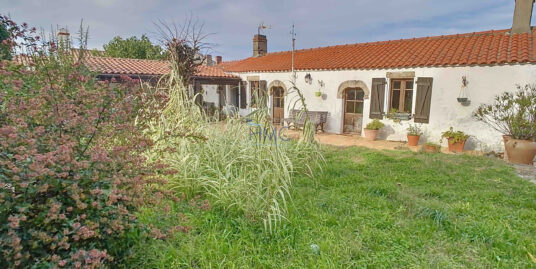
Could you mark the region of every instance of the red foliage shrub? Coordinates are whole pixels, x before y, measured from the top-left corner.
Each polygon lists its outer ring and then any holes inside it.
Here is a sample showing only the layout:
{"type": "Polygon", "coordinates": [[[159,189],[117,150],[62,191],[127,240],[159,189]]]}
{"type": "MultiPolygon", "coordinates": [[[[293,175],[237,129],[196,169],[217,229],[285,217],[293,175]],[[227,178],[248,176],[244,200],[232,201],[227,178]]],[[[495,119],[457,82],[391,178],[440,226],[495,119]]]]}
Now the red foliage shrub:
{"type": "MultiPolygon", "coordinates": [[[[111,262],[121,250],[120,244],[130,232],[139,228],[134,212],[152,196],[156,167],[147,164],[143,154],[153,143],[143,132],[145,121],[153,117],[163,102],[165,96],[146,92],[135,79],[121,78],[121,83],[98,82],[93,75],[87,71],[79,57],[73,58],[69,54],[51,50],[49,45],[47,50],[41,50],[33,55],[31,68],[5,61],[0,63],[0,181],[0,267],[54,267],[95,268],[111,262]]],[[[9,23],[12,37],[25,37],[24,27],[9,23]]],[[[6,17],[0,17],[0,23],[6,23],[6,17]]]]}

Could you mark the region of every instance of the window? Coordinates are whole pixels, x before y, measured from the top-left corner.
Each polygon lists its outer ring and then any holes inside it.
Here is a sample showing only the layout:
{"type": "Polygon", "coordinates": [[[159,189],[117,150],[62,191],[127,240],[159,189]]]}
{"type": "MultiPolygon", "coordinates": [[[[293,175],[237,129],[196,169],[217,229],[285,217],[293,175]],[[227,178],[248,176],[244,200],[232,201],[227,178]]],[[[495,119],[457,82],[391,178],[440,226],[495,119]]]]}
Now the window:
{"type": "Polygon", "coordinates": [[[411,80],[392,80],[391,83],[390,106],[390,110],[395,110],[399,112],[412,113],[413,90],[414,86],[414,82],[411,78],[411,80]]]}
{"type": "Polygon", "coordinates": [[[267,99],[267,93],[266,95],[265,89],[261,89],[260,81],[250,81],[251,96],[251,100],[250,107],[256,107],[259,102],[259,100],[264,100],[265,103],[267,99]]]}
{"type": "Polygon", "coordinates": [[[347,113],[362,114],[363,112],[363,106],[364,92],[362,89],[358,88],[349,88],[351,89],[346,89],[345,94],[346,94],[345,99],[345,112],[347,113]]]}

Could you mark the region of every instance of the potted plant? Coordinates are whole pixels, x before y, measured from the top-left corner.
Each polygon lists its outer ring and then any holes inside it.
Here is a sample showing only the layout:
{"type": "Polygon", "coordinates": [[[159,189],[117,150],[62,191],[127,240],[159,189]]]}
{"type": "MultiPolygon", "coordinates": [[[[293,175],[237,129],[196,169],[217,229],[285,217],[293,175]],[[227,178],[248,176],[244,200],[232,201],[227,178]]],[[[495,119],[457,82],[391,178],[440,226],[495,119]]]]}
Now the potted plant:
{"type": "Polygon", "coordinates": [[[536,155],[536,119],[536,86],[533,85],[517,86],[517,92],[506,92],[495,97],[493,104],[481,104],[473,114],[476,119],[485,123],[494,129],[503,134],[503,140],[505,143],[505,151],[509,162],[520,164],[532,164],[536,155]]]}
{"type": "Polygon", "coordinates": [[[421,135],[422,135],[422,131],[420,126],[416,124],[414,125],[410,124],[408,128],[407,129],[407,133],[408,145],[411,146],[417,146],[421,135]]]}
{"type": "Polygon", "coordinates": [[[365,128],[364,130],[365,134],[365,138],[370,141],[374,141],[376,138],[379,131],[384,125],[382,122],[377,119],[372,120],[374,121],[368,123],[365,128]]]}
{"type": "Polygon", "coordinates": [[[428,143],[425,143],[423,148],[425,152],[430,153],[436,153],[440,152],[441,146],[435,143],[430,142],[426,142],[428,143]]]}
{"type": "Polygon", "coordinates": [[[458,153],[463,152],[464,147],[467,140],[470,136],[461,131],[454,131],[453,127],[449,127],[451,128],[449,130],[442,133],[442,139],[445,138],[448,140],[448,148],[450,152],[456,152],[458,153]]]}

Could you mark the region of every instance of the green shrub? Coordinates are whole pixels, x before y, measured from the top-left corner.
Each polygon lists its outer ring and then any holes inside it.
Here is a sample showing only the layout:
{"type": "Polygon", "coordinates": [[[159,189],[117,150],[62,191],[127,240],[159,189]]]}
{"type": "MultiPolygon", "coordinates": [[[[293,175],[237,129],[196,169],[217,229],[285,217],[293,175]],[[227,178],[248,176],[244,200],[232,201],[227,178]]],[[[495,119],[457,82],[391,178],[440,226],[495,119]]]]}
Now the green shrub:
{"type": "Polygon", "coordinates": [[[372,130],[378,130],[384,127],[384,124],[380,121],[378,119],[374,119],[373,121],[368,123],[365,128],[365,129],[372,130]]]}

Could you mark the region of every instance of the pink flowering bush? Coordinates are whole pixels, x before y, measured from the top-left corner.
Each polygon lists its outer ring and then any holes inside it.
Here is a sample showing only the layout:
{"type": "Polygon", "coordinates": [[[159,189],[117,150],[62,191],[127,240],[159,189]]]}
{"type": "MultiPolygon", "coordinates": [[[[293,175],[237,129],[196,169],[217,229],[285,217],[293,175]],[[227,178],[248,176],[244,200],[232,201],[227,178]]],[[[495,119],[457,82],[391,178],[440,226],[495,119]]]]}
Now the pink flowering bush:
{"type": "MultiPolygon", "coordinates": [[[[61,53],[49,42],[47,46],[34,43],[26,46],[34,49],[28,66],[6,61],[0,63],[0,268],[52,267],[61,268],[92,268],[104,266],[118,260],[128,248],[130,238],[141,230],[136,219],[135,211],[141,206],[150,202],[147,197],[162,197],[153,194],[159,190],[150,187],[161,183],[154,175],[162,169],[157,163],[149,165],[142,154],[154,143],[142,132],[146,127],[144,123],[153,117],[165,100],[165,95],[146,92],[138,81],[123,77],[120,84],[99,81],[84,67],[81,55],[73,57],[68,53],[61,53]]],[[[29,38],[28,26],[19,26],[0,15],[0,22],[8,25],[13,38],[8,44],[15,44],[15,39],[37,41],[35,37],[29,38]]]]}

